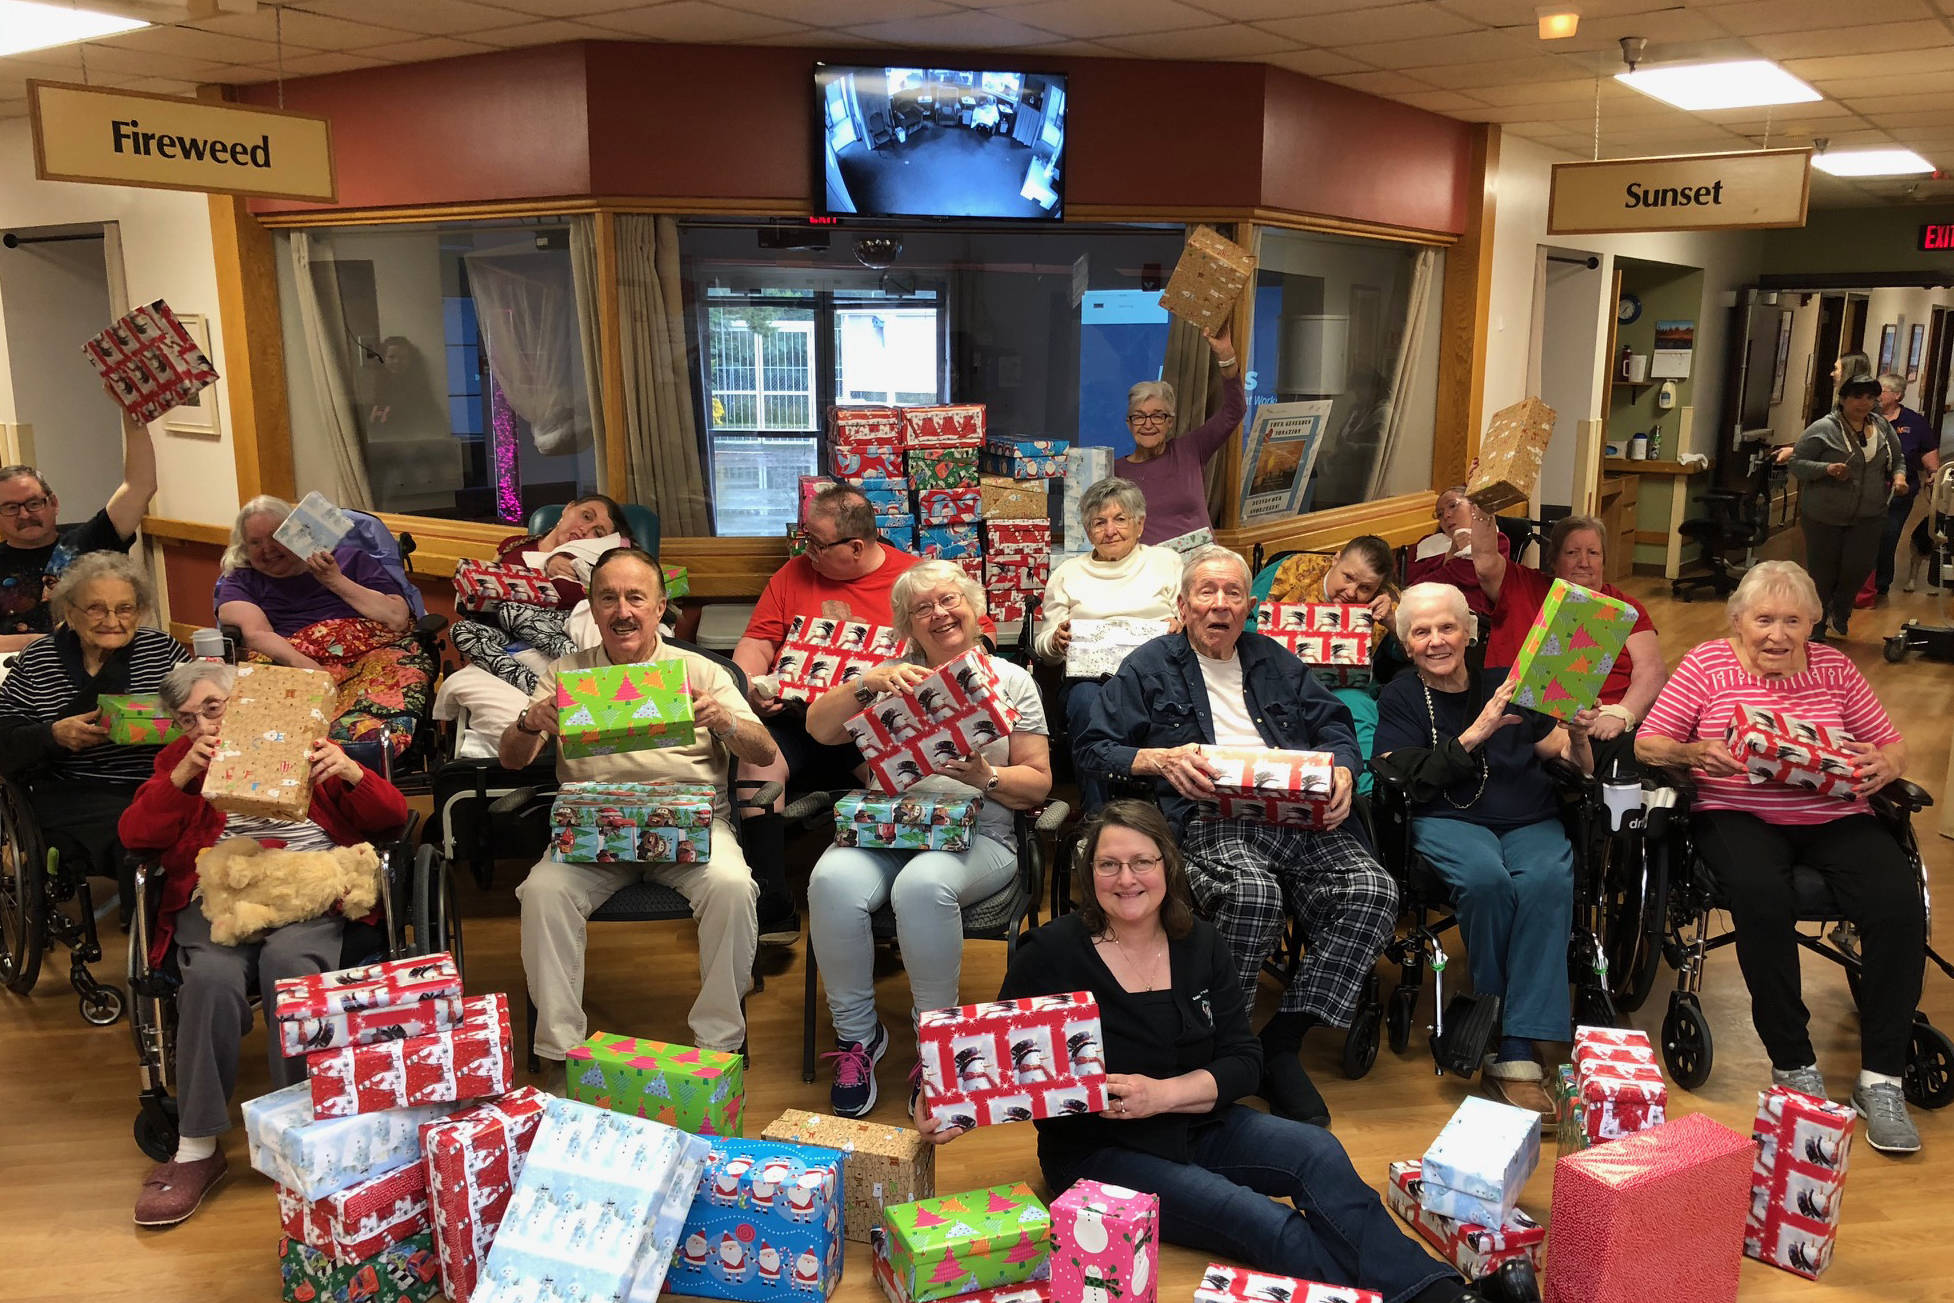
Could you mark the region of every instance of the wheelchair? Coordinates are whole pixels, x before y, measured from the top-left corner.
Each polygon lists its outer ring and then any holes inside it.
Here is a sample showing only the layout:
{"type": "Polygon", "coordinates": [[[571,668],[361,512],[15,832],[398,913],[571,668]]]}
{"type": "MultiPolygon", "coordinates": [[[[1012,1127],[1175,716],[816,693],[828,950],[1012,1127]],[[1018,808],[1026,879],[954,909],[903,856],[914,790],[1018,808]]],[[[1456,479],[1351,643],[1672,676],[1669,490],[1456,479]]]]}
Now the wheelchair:
{"type": "MultiPolygon", "coordinates": [[[[1714,1040],[1699,997],[1708,953],[1735,944],[1735,929],[1714,930],[1713,912],[1728,905],[1726,896],[1707,863],[1696,852],[1687,808],[1695,787],[1687,773],[1663,769],[1656,778],[1663,790],[1675,793],[1673,808],[1650,827],[1651,845],[1670,881],[1660,953],[1678,973],[1661,1029],[1660,1045],[1668,1075],[1683,1089],[1696,1090],[1709,1079],[1714,1059],[1714,1040]]],[[[1856,1005],[1862,966],[1857,939],[1820,875],[1797,865],[1792,874],[1798,922],[1816,929],[1796,933],[1800,947],[1841,967],[1856,1005]]],[[[1905,1097],[1918,1108],[1939,1109],[1954,1101],[1954,1042],[1916,1010],[1903,1079],[1905,1097]]],[[[1932,946],[1932,909],[1925,865],[1912,829],[1912,816],[1934,803],[1927,791],[1902,778],[1868,798],[1874,815],[1897,840],[1917,875],[1927,919],[1926,957],[1952,978],[1954,966],[1932,946]]]]}
{"type": "MultiPolygon", "coordinates": [[[[152,1161],[169,1161],[178,1143],[177,1103],[173,1096],[176,1043],[176,993],[182,984],[174,949],[159,966],[149,963],[164,872],[158,860],[147,858],[137,862],[136,910],[129,936],[127,970],[132,1001],[130,1021],[140,1076],[139,1106],[133,1128],[136,1144],[152,1161]]],[[[382,884],[378,923],[348,922],[339,959],[342,967],[444,952],[452,955],[459,971],[464,959],[461,923],[448,866],[432,845],[416,845],[418,815],[410,812],[407,824],[381,847],[382,884]]]]}
{"type": "Polygon", "coordinates": [[[32,808],[30,787],[14,780],[0,780],[0,982],[16,994],[27,995],[36,987],[45,955],[58,944],[70,952],[69,980],[78,997],[81,1017],[92,1026],[111,1026],[122,1017],[127,1003],[122,989],[97,981],[89,966],[103,957],[89,876],[63,867],[59,849],[47,843],[32,808]]]}

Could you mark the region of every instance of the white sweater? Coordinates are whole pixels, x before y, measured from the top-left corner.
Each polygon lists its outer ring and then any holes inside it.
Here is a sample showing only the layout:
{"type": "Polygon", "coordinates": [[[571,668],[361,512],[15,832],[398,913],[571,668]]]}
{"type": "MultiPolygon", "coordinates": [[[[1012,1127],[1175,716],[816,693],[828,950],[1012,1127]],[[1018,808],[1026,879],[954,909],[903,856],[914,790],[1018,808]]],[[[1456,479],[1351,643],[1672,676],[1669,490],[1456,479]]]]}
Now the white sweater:
{"type": "Polygon", "coordinates": [[[1057,627],[1072,618],[1102,619],[1119,617],[1175,619],[1183,559],[1179,553],[1166,547],[1141,544],[1119,562],[1105,562],[1090,554],[1065,561],[1050,575],[1034,640],[1034,651],[1039,658],[1053,663],[1063,658],[1054,643],[1057,627]]]}

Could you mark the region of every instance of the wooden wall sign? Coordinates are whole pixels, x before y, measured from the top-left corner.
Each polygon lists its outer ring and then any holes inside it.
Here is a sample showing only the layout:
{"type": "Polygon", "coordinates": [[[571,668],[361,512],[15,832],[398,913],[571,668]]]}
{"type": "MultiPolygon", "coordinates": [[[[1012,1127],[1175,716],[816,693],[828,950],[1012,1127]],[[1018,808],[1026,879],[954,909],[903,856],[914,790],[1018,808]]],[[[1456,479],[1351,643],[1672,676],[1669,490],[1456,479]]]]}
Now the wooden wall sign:
{"type": "Polygon", "coordinates": [[[1654,231],[1795,227],[1804,225],[1808,203],[1812,150],[1802,148],[1562,163],[1553,166],[1547,230],[1549,234],[1599,234],[1654,231]]]}

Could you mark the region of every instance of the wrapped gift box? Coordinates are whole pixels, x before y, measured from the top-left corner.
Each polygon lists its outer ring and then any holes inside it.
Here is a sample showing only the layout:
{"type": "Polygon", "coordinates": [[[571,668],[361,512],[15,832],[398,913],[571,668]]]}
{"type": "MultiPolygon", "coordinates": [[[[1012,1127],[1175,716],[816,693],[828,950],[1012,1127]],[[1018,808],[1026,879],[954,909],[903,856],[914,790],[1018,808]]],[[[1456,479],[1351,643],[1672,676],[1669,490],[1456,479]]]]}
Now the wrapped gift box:
{"type": "Polygon", "coordinates": [[[336,710],[337,688],[327,672],[278,666],[239,665],[216,752],[205,776],[202,791],[207,800],[224,812],[301,822],[309,817],[311,790],[310,750],[313,743],[325,737],[336,710]]]}
{"type": "Polygon", "coordinates": [[[1065,673],[1068,678],[1103,678],[1115,673],[1129,654],[1147,642],[1169,633],[1170,621],[1163,619],[1142,619],[1131,617],[1118,617],[1106,619],[1076,618],[1071,620],[1071,638],[1066,650],[1065,673]]]}
{"type": "Polygon", "coordinates": [[[1068,550],[1088,551],[1091,545],[1086,533],[1080,510],[1083,493],[1094,484],[1112,474],[1114,461],[1111,448],[1101,446],[1087,446],[1075,443],[1067,451],[1066,476],[1059,486],[1061,527],[1063,540],[1068,550]]]}
{"type": "MultiPolygon", "coordinates": [[[[328,1019],[341,1015],[414,1006],[428,1001],[458,999],[463,991],[458,969],[451,955],[442,953],[278,980],[274,985],[272,1017],[279,1022],[328,1019]]],[[[332,1044],[359,1043],[351,1023],[346,1024],[346,1038],[332,1044]]]]}
{"type": "Polygon", "coordinates": [[[1467,486],[1467,496],[1485,512],[1530,502],[1538,486],[1544,454],[1551,441],[1557,413],[1535,396],[1494,413],[1480,442],[1476,469],[1467,486]]]}
{"type": "Polygon", "coordinates": [[[809,506],[822,491],[839,483],[834,477],[818,475],[801,475],[798,479],[798,487],[799,515],[804,517],[809,506]]]}
{"type": "Polygon", "coordinates": [[[1159,1197],[1087,1179],[1075,1182],[1050,1207],[1054,1240],[1051,1277],[1054,1303],[1106,1303],[1115,1298],[1124,1303],[1154,1303],[1158,1290],[1159,1197]]]}
{"type": "Polygon", "coordinates": [[[1019,559],[992,557],[987,559],[985,582],[987,591],[994,593],[1007,593],[1023,592],[1042,593],[1049,579],[1049,556],[1019,559]]]}
{"type": "Polygon", "coordinates": [[[837,1150],[842,1156],[842,1227],[847,1239],[866,1242],[881,1225],[886,1207],[930,1197],[935,1194],[934,1147],[913,1129],[788,1109],[764,1129],[761,1139],[837,1150]]]}
{"type": "Polygon", "coordinates": [[[1580,1095],[1583,1132],[1590,1144],[1613,1140],[1662,1124],[1666,1120],[1667,1088],[1660,1071],[1653,1063],[1625,1063],[1592,1059],[1576,1065],[1577,1085],[1580,1095]]]}
{"type": "Polygon", "coordinates": [[[826,617],[794,616],[775,655],[772,674],[777,681],[780,699],[810,703],[831,688],[849,683],[870,668],[902,655],[902,643],[892,628],[863,621],[844,621],[826,617]]]}
{"type": "Polygon", "coordinates": [[[559,717],[558,753],[561,758],[581,758],[688,745],[697,740],[684,662],[675,659],[644,664],[610,665],[564,670],[557,673],[557,702],[559,717]]]}
{"type": "Polygon", "coordinates": [[[469,1303],[483,1263],[506,1213],[527,1154],[550,1097],[537,1089],[525,1086],[422,1126],[423,1172],[444,1294],[454,1303],[469,1303]]]}
{"type": "Polygon", "coordinates": [[[426,1035],[319,1051],[306,1056],[315,1119],[335,1118],[423,1104],[448,1103],[500,1094],[509,1088],[514,1074],[507,997],[500,992],[464,999],[461,1023],[426,1035]]]}
{"type": "Polygon", "coordinates": [[[1502,1226],[1515,1207],[1521,1189],[1539,1163],[1539,1114],[1475,1096],[1467,1096],[1424,1154],[1421,1175],[1421,1206],[1435,1213],[1484,1226],[1502,1226]]]}
{"type": "Polygon", "coordinates": [[[1051,1243],[1051,1216],[1026,1183],[1020,1182],[890,1206],[885,1213],[890,1269],[899,1288],[915,1303],[924,1303],[1040,1278],[1048,1272],[1051,1243]]]}
{"type": "Polygon", "coordinates": [[[306,494],[274,532],[273,539],[301,558],[309,557],[316,552],[334,550],[353,530],[353,520],[316,490],[306,494]]]}
{"type": "Polygon", "coordinates": [[[913,515],[910,483],[906,478],[864,478],[855,482],[855,486],[868,502],[878,519],[898,519],[913,515]]]}
{"type": "Polygon", "coordinates": [[[982,508],[980,489],[972,488],[921,489],[916,492],[916,519],[925,527],[949,524],[970,524],[980,520],[982,508]]]}
{"type": "Polygon", "coordinates": [[[196,402],[198,393],[218,379],[218,371],[165,302],[160,299],[131,311],[83,345],[83,351],[111,397],[132,419],[145,424],[161,418],[171,408],[196,402]]]}
{"type": "Polygon", "coordinates": [[[1744,1249],[1747,1256],[1815,1280],[1830,1263],[1834,1249],[1857,1114],[1852,1106],[1819,1099],[1780,1086],[1761,1093],[1752,1136],[1759,1146],[1751,1177],[1751,1203],[1745,1226],[1744,1249]]]}
{"type": "Polygon", "coordinates": [[[1331,1285],[1211,1263],[1204,1270],[1202,1280],[1192,1295],[1196,1303],[1383,1303],[1384,1295],[1347,1285],[1331,1285]]]}
{"type": "Polygon", "coordinates": [[[1044,439],[1015,440],[991,439],[984,445],[981,461],[982,470],[987,473],[1022,480],[1055,479],[1062,478],[1066,472],[1068,441],[1044,439]]]}
{"type": "Polygon", "coordinates": [[[836,845],[896,849],[934,849],[961,852],[971,848],[983,802],[981,797],[961,797],[946,793],[924,792],[894,795],[871,791],[856,791],[843,796],[835,805],[836,845]]]}
{"type": "Polygon", "coordinates": [[[1508,673],[1517,684],[1512,703],[1565,721],[1598,702],[1600,690],[1634,627],[1637,613],[1629,604],[1556,578],[1508,673]]]}
{"type": "Polygon", "coordinates": [[[600,1110],[566,1100],[550,1099],[479,1277],[471,1303],[515,1303],[532,1300],[655,1300],[677,1247],[684,1213],[667,1214],[694,1196],[710,1142],[654,1121],[600,1110]]]}
{"type": "Polygon", "coordinates": [[[828,438],[832,449],[872,447],[902,450],[906,445],[906,424],[902,410],[894,407],[862,406],[840,406],[829,409],[828,438]]]}
{"type": "Polygon", "coordinates": [[[1009,476],[982,474],[979,481],[982,517],[988,522],[1007,520],[1049,521],[1050,493],[1046,482],[1021,482],[1009,476]]]}
{"type": "Polygon", "coordinates": [[[458,610],[481,613],[503,603],[556,607],[559,595],[546,572],[523,565],[488,562],[466,558],[457,564],[453,579],[458,610]]]}
{"type": "Polygon", "coordinates": [[[908,476],[913,487],[919,492],[938,489],[979,490],[980,482],[978,449],[974,447],[926,447],[909,450],[906,463],[908,476]]]}
{"type": "Polygon", "coordinates": [[[461,1021],[463,1000],[459,996],[441,995],[383,1008],[354,1010],[336,1014],[273,1019],[283,1055],[291,1057],[334,1048],[428,1035],[452,1027],[461,1021]]]}
{"type": "Polygon", "coordinates": [[[989,1002],[924,1012],[919,1019],[918,1047],[924,1108],[939,1122],[966,1128],[1102,1111],[1106,1105],[1102,1031],[1096,1002],[1090,992],[1080,992],[989,1002]]]}
{"type": "Polygon", "coordinates": [[[1183,251],[1159,299],[1159,305],[1210,335],[1228,324],[1236,302],[1254,279],[1257,260],[1251,252],[1204,225],[1197,225],[1188,233],[1183,251]]]}
{"type": "Polygon", "coordinates": [[[974,523],[933,525],[918,528],[916,538],[916,555],[925,558],[950,559],[980,556],[982,551],[978,526],[974,523]]]}
{"type": "Polygon", "coordinates": [[[676,601],[689,595],[690,590],[689,577],[689,567],[665,564],[660,566],[667,601],[676,601]]]}
{"type": "Polygon", "coordinates": [[[1744,764],[1750,783],[1774,782],[1845,800],[1853,799],[1854,755],[1844,747],[1848,738],[1842,731],[1810,722],[1784,712],[1740,704],[1734,704],[1724,738],[1733,755],[1744,764]]]}
{"type": "MultiPolygon", "coordinates": [[[[1048,1273],[1040,1273],[1030,1280],[1020,1283],[976,1290],[951,1297],[946,1303],[1051,1303],[1052,1292],[1048,1273]]],[[[889,1303],[914,1303],[897,1277],[889,1261],[888,1236],[886,1229],[879,1224],[870,1229],[871,1264],[876,1279],[889,1303]]]]}
{"type": "Polygon", "coordinates": [[[902,408],[905,448],[982,448],[986,441],[986,407],[982,404],[958,404],[902,408]]]}
{"type": "Polygon", "coordinates": [[[785,530],[790,558],[804,555],[806,551],[806,539],[804,530],[798,522],[787,524],[785,530]]]}
{"type": "Polygon", "coordinates": [[[987,609],[994,623],[1020,622],[1026,619],[1030,605],[1026,594],[1020,593],[988,594],[987,609]]]}
{"type": "Polygon", "coordinates": [[[1559,1066],[1547,1081],[1549,1093],[1555,1105],[1555,1135],[1560,1154],[1564,1155],[1588,1147],[1589,1141],[1586,1131],[1586,1119],[1576,1067],[1572,1063],[1559,1066]]]}
{"type": "Polygon", "coordinates": [[[288,1236],[325,1254],[336,1265],[352,1265],[374,1257],[389,1246],[428,1231],[430,1219],[426,1172],[421,1164],[412,1164],[367,1180],[320,1200],[308,1200],[281,1185],[277,1191],[281,1225],[288,1236]]]}
{"type": "Polygon", "coordinates": [[[667,1294],[767,1303],[786,1289],[794,1297],[829,1298],[842,1273],[841,1156],[833,1151],[773,1141],[723,1139],[713,1143],[681,1235],[677,1258],[664,1284],[667,1294]]]}
{"type": "Polygon", "coordinates": [[[339,1263],[323,1252],[289,1236],[281,1239],[279,1252],[282,1298],[289,1303],[426,1303],[440,1293],[438,1261],[425,1232],[382,1249],[369,1259],[348,1264],[339,1263]]]}
{"type": "Polygon", "coordinates": [[[632,783],[600,782],[564,782],[552,804],[551,858],[564,862],[702,863],[710,859],[716,790],[709,785],[665,781],[632,783]]]}
{"type": "Polygon", "coordinates": [[[987,520],[984,529],[986,551],[992,555],[1018,555],[1046,557],[1051,553],[1052,535],[1050,522],[1041,518],[1036,520],[987,520]],[[1010,549],[1024,549],[1015,554],[1010,549]]]}
{"type": "Polygon", "coordinates": [[[1215,542],[1212,529],[1202,528],[1163,541],[1158,545],[1185,555],[1205,546],[1211,545],[1215,542]]]}
{"type": "Polygon", "coordinates": [[[1737,1294],[1756,1143],[1702,1114],[1692,1114],[1636,1135],[1559,1158],[1554,1173],[1551,1216],[1553,1251],[1547,1255],[1544,1294],[1547,1303],[1729,1303],[1737,1294]]]}
{"type": "Polygon", "coordinates": [[[1244,818],[1309,828],[1320,828],[1332,796],[1335,762],[1332,753],[1209,746],[1202,746],[1202,754],[1215,771],[1216,807],[1223,818],[1244,818]]]}
{"type": "Polygon", "coordinates": [[[898,518],[892,517],[877,518],[878,538],[902,551],[916,555],[919,545],[917,529],[913,515],[898,518]]]}
{"type": "Polygon", "coordinates": [[[1496,1228],[1470,1222],[1463,1222],[1426,1209],[1422,1204],[1421,1161],[1415,1160],[1391,1162],[1384,1199],[1394,1212],[1410,1225],[1468,1280],[1489,1274],[1508,1261],[1525,1257],[1536,1269],[1540,1266],[1547,1230],[1517,1208],[1496,1228]]]}
{"type": "Polygon", "coordinates": [[[1262,602],[1257,608],[1255,631],[1278,642],[1313,669],[1318,680],[1330,686],[1360,686],[1371,681],[1374,645],[1374,617],[1368,606],[1358,604],[1262,602]]]}
{"type": "Polygon", "coordinates": [[[834,474],[844,479],[854,479],[868,477],[891,478],[902,477],[907,473],[903,450],[899,443],[862,443],[831,446],[830,464],[834,474]]]}
{"type": "Polygon", "coordinates": [[[174,740],[180,733],[168,711],[162,707],[158,693],[100,694],[97,701],[101,724],[108,730],[108,742],[121,745],[161,745],[174,740]]]}
{"type": "Polygon", "coordinates": [[[595,1033],[565,1055],[569,1097],[596,1107],[647,1118],[702,1136],[741,1136],[744,1095],[744,1067],[741,1055],[607,1033],[595,1033]]]}
{"type": "Polygon", "coordinates": [[[988,743],[1008,735],[1017,715],[1000,694],[997,675],[986,654],[974,649],[947,662],[909,690],[881,697],[845,725],[884,792],[901,792],[939,769],[942,763],[966,757],[988,743]]]}
{"type": "Polygon", "coordinates": [[[305,1082],[300,1082],[244,1103],[243,1113],[251,1166],[304,1199],[314,1201],[420,1160],[419,1130],[422,1123],[452,1111],[452,1105],[434,1104],[314,1121],[310,1089],[305,1082]]]}
{"type": "Polygon", "coordinates": [[[1577,1068],[1589,1062],[1652,1063],[1656,1060],[1654,1047],[1647,1033],[1640,1030],[1600,1026],[1581,1025],[1576,1027],[1571,1059],[1577,1068]]]}

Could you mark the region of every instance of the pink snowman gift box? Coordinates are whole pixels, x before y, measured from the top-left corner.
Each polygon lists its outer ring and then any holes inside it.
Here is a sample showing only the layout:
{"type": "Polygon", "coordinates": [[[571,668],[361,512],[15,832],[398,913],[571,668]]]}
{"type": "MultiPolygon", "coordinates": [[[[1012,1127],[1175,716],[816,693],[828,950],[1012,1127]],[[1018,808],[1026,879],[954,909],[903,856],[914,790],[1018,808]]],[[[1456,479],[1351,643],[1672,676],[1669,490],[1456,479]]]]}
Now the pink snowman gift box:
{"type": "Polygon", "coordinates": [[[1159,1197],[1091,1180],[1079,1180],[1050,1206],[1055,1241],[1052,1262],[1052,1303],[1153,1303],[1157,1296],[1159,1197]]]}
{"type": "Polygon", "coordinates": [[[1102,1031],[1096,1002],[1089,991],[990,1002],[925,1012],[920,1017],[918,1035],[924,1105],[939,1123],[965,1128],[1103,1111],[1106,1105],[1102,1031]]]}
{"type": "Polygon", "coordinates": [[[1383,1303],[1383,1294],[1351,1286],[1327,1284],[1211,1263],[1204,1269],[1202,1281],[1193,1294],[1194,1303],[1383,1303]]]}

